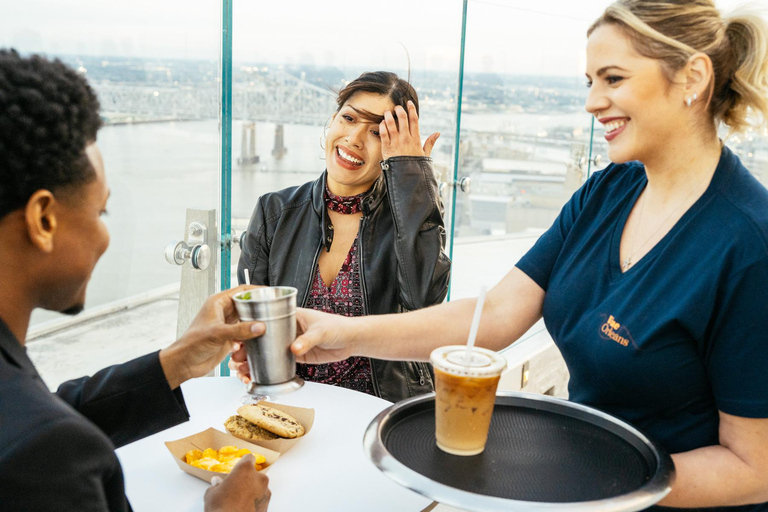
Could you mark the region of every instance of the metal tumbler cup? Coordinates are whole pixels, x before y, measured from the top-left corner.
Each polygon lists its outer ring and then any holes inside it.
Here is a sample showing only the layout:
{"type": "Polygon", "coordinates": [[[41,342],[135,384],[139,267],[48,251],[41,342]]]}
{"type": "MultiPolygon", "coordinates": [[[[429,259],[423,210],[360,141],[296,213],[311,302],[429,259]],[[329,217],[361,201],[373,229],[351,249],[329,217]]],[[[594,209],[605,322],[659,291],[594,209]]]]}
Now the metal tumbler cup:
{"type": "Polygon", "coordinates": [[[266,324],[265,335],[245,341],[245,345],[251,376],[248,392],[253,395],[263,395],[278,394],[296,390],[303,385],[303,380],[296,376],[295,357],[289,348],[296,336],[296,322],[295,317],[297,289],[278,286],[258,288],[237,294],[234,299],[239,318],[243,321],[260,321],[266,324]]]}

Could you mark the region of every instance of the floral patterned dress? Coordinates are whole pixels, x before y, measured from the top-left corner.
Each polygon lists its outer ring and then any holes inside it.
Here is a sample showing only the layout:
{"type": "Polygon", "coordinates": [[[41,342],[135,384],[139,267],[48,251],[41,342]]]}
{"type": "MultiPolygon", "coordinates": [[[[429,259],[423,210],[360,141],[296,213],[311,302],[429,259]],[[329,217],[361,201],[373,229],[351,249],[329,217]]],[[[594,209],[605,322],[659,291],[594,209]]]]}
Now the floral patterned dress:
{"type": "MultiPolygon", "coordinates": [[[[321,311],[350,317],[363,315],[363,297],[360,266],[358,254],[358,237],[356,237],[339,272],[328,288],[320,275],[319,263],[314,270],[314,276],[306,307],[321,311]]],[[[352,357],[345,360],[332,363],[315,365],[297,363],[297,375],[308,381],[335,385],[374,395],[374,391],[371,364],[368,358],[360,357],[352,357]]],[[[331,193],[326,185],[325,197],[326,207],[333,211],[344,214],[352,214],[362,212],[362,201],[366,193],[348,197],[337,196],[331,193]]]]}

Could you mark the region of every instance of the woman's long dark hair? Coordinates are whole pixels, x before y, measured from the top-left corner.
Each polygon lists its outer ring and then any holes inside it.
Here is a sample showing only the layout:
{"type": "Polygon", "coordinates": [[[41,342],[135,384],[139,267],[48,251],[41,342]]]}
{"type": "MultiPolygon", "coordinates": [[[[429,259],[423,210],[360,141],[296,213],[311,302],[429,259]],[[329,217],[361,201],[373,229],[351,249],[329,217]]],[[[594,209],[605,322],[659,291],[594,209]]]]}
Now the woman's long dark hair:
{"type": "MultiPolygon", "coordinates": [[[[398,77],[395,73],[382,71],[364,73],[344,87],[337,95],[337,113],[353,95],[359,92],[367,92],[387,96],[395,106],[400,105],[407,111],[407,102],[412,100],[418,115],[419,107],[418,95],[409,82],[398,77]]],[[[369,112],[361,111],[360,115],[372,122],[379,123],[385,118],[369,112]]]]}

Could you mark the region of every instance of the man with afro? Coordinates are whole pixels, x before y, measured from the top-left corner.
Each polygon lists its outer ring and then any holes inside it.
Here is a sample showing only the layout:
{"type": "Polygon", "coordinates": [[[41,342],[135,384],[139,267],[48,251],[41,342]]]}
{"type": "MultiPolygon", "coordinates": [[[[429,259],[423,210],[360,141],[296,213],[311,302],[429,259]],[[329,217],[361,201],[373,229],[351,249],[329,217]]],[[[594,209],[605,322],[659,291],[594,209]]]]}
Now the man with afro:
{"type": "MultiPolygon", "coordinates": [[[[3,512],[72,511],[84,512],[129,511],[122,471],[114,449],[189,419],[179,384],[208,373],[227,355],[234,341],[252,338],[264,333],[263,323],[238,323],[231,296],[245,287],[210,296],[187,331],[176,342],[162,350],[61,385],[55,393],[50,393],[25,351],[25,340],[32,311],[38,307],[74,315],[83,309],[87,284],[98,259],[108,247],[109,235],[101,217],[105,212],[109,191],[96,138],[101,124],[98,99],[83,77],[59,61],[38,56],[22,57],[17,51],[0,49],[0,508],[3,512]]],[[[270,498],[266,476],[255,471],[252,456],[246,456],[223,482],[205,492],[205,511],[265,512],[270,498]]]]}

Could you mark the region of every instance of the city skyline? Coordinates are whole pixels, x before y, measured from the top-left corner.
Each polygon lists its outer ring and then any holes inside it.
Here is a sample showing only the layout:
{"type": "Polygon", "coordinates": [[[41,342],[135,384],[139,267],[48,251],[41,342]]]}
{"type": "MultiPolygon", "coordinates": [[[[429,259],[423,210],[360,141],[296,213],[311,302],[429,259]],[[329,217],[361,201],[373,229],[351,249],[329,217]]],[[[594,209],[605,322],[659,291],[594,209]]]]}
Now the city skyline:
{"type": "MultiPolygon", "coordinates": [[[[411,69],[415,71],[455,71],[459,66],[462,0],[435,0],[415,2],[392,0],[384,11],[378,2],[354,0],[336,0],[329,5],[305,0],[259,3],[234,0],[233,50],[235,63],[255,61],[283,64],[391,69],[411,69]],[[372,29],[377,26],[387,27],[381,33],[372,29]]],[[[0,17],[0,47],[14,47],[24,53],[39,52],[51,54],[204,60],[219,60],[221,2],[208,0],[170,0],[159,3],[148,0],[133,0],[123,6],[89,0],[30,0],[4,7],[7,16],[0,17]]],[[[585,60],[586,29],[609,2],[605,0],[538,0],[534,5],[528,0],[471,0],[468,6],[465,63],[466,71],[559,76],[583,75],[585,60]]],[[[725,11],[741,4],[738,0],[721,0],[716,3],[725,11]]]]}
{"type": "MultiPolygon", "coordinates": [[[[459,65],[462,0],[418,2],[392,0],[383,11],[380,3],[351,0],[336,0],[330,5],[302,0],[277,3],[254,3],[234,0],[234,62],[256,61],[300,65],[403,69],[421,70],[440,71],[456,70],[459,65]]],[[[29,0],[6,6],[7,16],[0,17],[0,46],[15,47],[24,53],[37,52],[77,55],[104,55],[124,57],[219,60],[221,2],[206,0],[174,0],[158,3],[148,0],[134,0],[122,6],[89,0],[29,0]]],[[[533,6],[529,0],[469,1],[464,67],[467,71],[562,76],[571,76],[583,74],[586,29],[608,3],[604,0],[539,0],[533,6]]],[[[717,3],[724,11],[740,4],[737,0],[722,0],[717,3]]]]}

